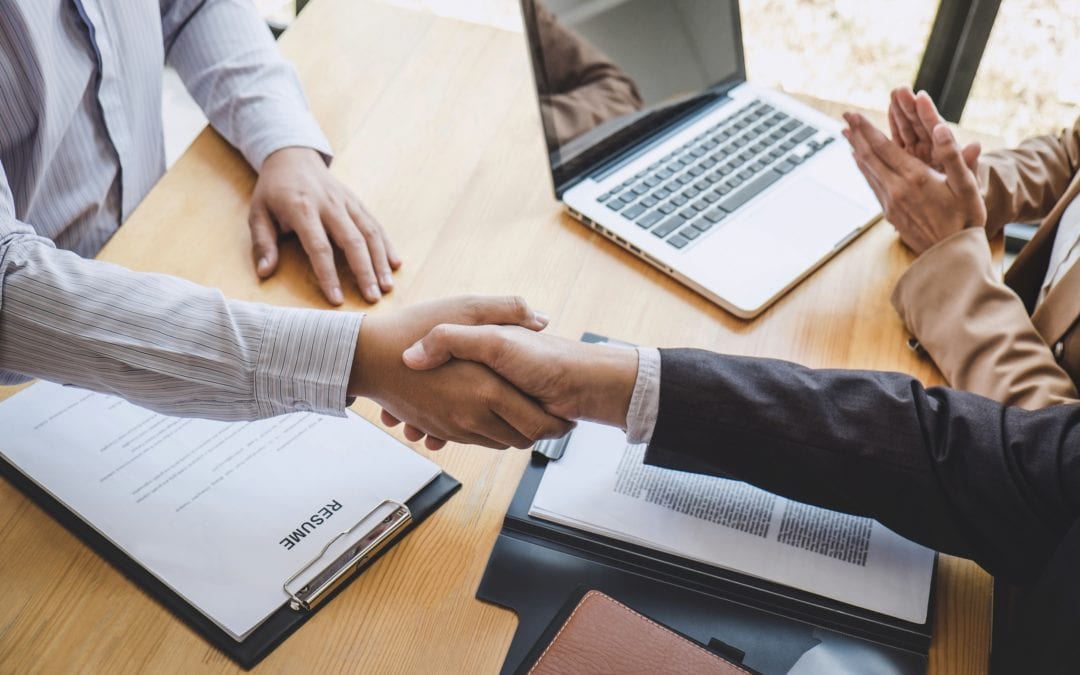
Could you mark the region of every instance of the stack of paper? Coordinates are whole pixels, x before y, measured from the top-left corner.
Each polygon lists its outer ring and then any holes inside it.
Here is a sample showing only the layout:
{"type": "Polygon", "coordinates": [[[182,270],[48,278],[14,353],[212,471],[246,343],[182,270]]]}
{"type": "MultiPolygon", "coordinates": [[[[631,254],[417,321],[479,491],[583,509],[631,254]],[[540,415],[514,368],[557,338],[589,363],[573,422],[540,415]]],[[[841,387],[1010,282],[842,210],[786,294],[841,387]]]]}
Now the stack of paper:
{"type": "Polygon", "coordinates": [[[529,514],[597,534],[748,574],[912,622],[925,624],[934,560],[934,552],[901,537],[875,521],[790,501],[740,482],[643,465],[645,446],[627,446],[622,431],[594,424],[578,424],[562,459],[548,464],[529,514]]]}

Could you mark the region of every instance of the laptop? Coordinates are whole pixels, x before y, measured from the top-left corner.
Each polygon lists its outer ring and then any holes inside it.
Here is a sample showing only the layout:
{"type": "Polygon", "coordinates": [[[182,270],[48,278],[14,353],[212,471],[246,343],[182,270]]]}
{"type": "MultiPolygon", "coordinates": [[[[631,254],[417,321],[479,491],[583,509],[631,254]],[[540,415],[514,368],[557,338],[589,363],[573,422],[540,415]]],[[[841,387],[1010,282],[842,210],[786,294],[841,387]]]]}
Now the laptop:
{"type": "Polygon", "coordinates": [[[746,82],[738,0],[521,0],[556,195],[573,217],[738,316],[755,317],[880,217],[880,206],[854,163],[838,122],[791,97],[746,82]]]}

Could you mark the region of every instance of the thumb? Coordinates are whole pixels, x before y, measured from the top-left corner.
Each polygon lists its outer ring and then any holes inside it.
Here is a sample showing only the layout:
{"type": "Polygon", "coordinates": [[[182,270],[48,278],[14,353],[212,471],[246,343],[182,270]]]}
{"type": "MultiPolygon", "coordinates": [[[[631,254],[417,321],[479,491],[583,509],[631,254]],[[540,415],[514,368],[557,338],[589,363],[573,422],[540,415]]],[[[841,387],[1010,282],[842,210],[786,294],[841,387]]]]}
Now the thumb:
{"type": "Polygon", "coordinates": [[[278,261],[277,232],[266,210],[261,207],[253,206],[249,216],[249,225],[253,248],[253,255],[257,273],[260,278],[266,278],[273,274],[276,269],[278,261]]]}
{"type": "Polygon", "coordinates": [[[477,362],[491,367],[503,340],[495,326],[466,326],[454,324],[441,324],[436,326],[425,336],[404,351],[402,357],[405,365],[414,370],[429,370],[444,364],[453,358],[477,362]]]}
{"type": "Polygon", "coordinates": [[[944,124],[939,124],[933,130],[934,149],[933,154],[944,170],[947,182],[954,192],[963,195],[973,192],[977,192],[977,184],[973,173],[961,155],[954,137],[950,129],[944,124]]]}

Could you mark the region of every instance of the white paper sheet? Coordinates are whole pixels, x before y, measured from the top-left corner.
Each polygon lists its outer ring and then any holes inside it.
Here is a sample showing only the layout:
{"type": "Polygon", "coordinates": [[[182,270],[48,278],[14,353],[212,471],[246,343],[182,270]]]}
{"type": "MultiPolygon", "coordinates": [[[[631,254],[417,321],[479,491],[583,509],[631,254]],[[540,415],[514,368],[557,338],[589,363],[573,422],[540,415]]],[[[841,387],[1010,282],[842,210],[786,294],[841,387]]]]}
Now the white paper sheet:
{"type": "Polygon", "coordinates": [[[403,503],[440,474],[439,468],[355,414],[343,419],[298,413],[253,423],[227,423],[161,416],[113,397],[40,382],[0,404],[0,454],[239,641],[285,603],[284,581],[315,557],[332,537],[350,528],[386,497],[403,503]]]}
{"type": "Polygon", "coordinates": [[[745,573],[912,622],[925,623],[934,559],[933,551],[903,538],[874,521],[793,502],[740,482],[643,465],[645,446],[627,446],[622,431],[588,423],[578,425],[561,460],[548,463],[529,514],[573,527],[745,573]]]}

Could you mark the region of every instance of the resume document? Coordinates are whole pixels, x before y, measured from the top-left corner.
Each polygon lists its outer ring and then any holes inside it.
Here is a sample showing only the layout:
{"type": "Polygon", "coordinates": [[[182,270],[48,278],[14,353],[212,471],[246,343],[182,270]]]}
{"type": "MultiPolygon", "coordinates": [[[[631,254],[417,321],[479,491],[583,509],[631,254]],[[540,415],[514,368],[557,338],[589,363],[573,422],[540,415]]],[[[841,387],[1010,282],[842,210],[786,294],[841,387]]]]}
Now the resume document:
{"type": "Polygon", "coordinates": [[[309,414],[293,414],[253,423],[226,423],[159,415],[110,396],[39,382],[0,404],[0,455],[238,641],[287,603],[283,583],[319,555],[328,542],[352,527],[386,498],[404,503],[440,474],[439,468],[355,414],[341,419],[309,414]]]}

